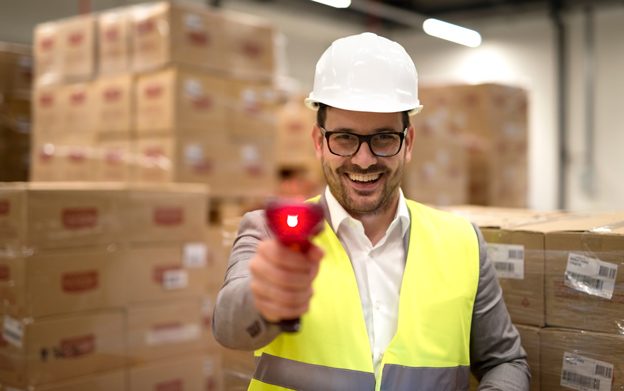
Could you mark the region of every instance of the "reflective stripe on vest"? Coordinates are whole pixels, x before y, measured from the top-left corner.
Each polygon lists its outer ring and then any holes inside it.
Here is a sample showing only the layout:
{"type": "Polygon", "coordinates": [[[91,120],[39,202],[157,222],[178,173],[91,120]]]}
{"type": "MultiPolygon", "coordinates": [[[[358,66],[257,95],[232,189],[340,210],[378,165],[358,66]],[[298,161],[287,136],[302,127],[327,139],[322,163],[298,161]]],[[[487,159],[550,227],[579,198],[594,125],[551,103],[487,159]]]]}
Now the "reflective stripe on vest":
{"type": "Polygon", "coordinates": [[[389,364],[384,366],[381,388],[382,391],[467,391],[469,382],[470,368],[466,366],[440,368],[420,367],[409,367],[389,364]]]}
{"type": "Polygon", "coordinates": [[[297,390],[332,390],[336,391],[373,390],[375,386],[375,378],[372,373],[328,367],[324,366],[309,364],[265,354],[258,363],[253,377],[261,382],[275,385],[279,385],[285,388],[297,390]]]}
{"type": "MultiPolygon", "coordinates": [[[[470,365],[470,332],[473,306],[479,280],[479,251],[476,233],[470,223],[459,217],[408,201],[411,221],[405,269],[400,289],[399,313],[396,333],[383,355],[380,376],[372,383],[362,383],[359,376],[346,376],[337,383],[349,390],[374,390],[387,389],[425,389],[446,390],[447,384],[457,383],[455,389],[461,390],[468,385],[465,369],[470,365]]],[[[315,292],[308,311],[301,319],[301,329],[297,334],[282,333],[269,344],[255,353],[258,358],[258,371],[250,385],[251,390],[306,389],[341,389],[325,385],[325,379],[334,379],[342,370],[344,374],[367,374],[367,378],[374,377],[372,355],[362,309],[357,283],[350,260],[336,235],[327,222],[324,230],[313,242],[326,252],[313,286],[315,292]],[[302,376],[302,381],[295,386],[291,383],[296,376],[302,376]],[[308,371],[311,376],[298,374],[308,371]]]]}

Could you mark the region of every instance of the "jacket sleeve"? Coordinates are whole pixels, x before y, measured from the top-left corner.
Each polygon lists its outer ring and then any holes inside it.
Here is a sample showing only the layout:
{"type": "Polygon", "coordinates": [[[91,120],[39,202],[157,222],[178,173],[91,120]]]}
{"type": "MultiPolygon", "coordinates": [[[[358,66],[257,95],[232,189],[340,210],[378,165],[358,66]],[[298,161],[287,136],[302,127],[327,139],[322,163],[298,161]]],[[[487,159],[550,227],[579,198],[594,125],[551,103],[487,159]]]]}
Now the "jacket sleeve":
{"type": "Polygon", "coordinates": [[[242,350],[254,350],[269,344],[280,332],[280,328],[265,321],[254,306],[250,285],[249,261],[254,256],[259,242],[270,236],[262,211],[258,210],[244,215],[236,238],[230,256],[224,282],[218,294],[212,320],[212,328],[214,337],[219,343],[228,348],[242,350]]]}
{"type": "Polygon", "coordinates": [[[479,229],[475,226],[479,242],[480,264],[480,274],[477,293],[473,312],[471,334],[471,371],[480,380],[479,391],[529,391],[530,372],[526,357],[526,353],[521,345],[521,341],[518,331],[512,323],[502,296],[502,291],[499,284],[492,264],[487,257],[487,249],[486,244],[479,229]]]}

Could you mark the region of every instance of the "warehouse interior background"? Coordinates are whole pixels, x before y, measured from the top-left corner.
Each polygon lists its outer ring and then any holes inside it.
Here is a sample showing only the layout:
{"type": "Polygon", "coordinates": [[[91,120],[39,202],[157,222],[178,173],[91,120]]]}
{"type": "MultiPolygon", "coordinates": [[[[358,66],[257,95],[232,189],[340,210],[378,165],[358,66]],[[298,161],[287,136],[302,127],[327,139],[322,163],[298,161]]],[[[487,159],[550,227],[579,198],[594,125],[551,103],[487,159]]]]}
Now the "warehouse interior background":
{"type": "MultiPolygon", "coordinates": [[[[271,21],[282,34],[282,82],[307,92],[311,87],[315,62],[326,47],[337,37],[369,30],[387,36],[403,44],[416,63],[421,84],[458,82],[471,83],[496,82],[527,88],[529,95],[528,206],[536,209],[607,210],[619,208],[624,197],[624,183],[621,179],[624,163],[621,151],[624,141],[621,116],[624,60],[624,1],[417,1],[399,0],[378,2],[402,14],[400,23],[378,9],[373,1],[363,2],[354,10],[336,9],[305,0],[210,0],[211,5],[258,15],[271,21]],[[469,48],[428,36],[418,27],[422,20],[421,10],[433,16],[477,30],[484,38],[479,48],[469,48]],[[554,9],[559,9],[561,31],[557,25],[554,9]],[[563,30],[563,51],[558,45],[559,34],[563,30]],[[563,56],[563,63],[558,62],[559,55],[563,56]]],[[[0,16],[0,41],[32,43],[34,26],[39,23],[75,15],[83,11],[97,11],[139,2],[116,0],[61,0],[45,2],[30,0],[15,2],[3,0],[0,16]]]]}

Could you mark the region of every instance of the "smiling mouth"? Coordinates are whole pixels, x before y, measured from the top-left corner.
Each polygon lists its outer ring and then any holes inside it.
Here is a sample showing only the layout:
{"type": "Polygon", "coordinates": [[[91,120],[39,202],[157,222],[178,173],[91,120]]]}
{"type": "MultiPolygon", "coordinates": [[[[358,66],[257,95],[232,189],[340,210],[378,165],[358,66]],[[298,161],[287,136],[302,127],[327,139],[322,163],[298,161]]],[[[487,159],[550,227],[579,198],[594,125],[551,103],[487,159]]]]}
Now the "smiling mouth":
{"type": "Polygon", "coordinates": [[[366,174],[346,173],[347,177],[352,181],[358,183],[373,183],[379,180],[379,178],[383,175],[380,173],[366,174]]]}

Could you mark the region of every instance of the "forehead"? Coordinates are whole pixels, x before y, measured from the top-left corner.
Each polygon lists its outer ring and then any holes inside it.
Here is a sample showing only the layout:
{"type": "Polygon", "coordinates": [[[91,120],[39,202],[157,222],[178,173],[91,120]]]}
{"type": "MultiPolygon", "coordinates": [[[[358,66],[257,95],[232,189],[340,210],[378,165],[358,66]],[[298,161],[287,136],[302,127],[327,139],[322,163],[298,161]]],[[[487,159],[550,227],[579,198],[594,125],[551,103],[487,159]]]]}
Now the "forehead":
{"type": "Polygon", "coordinates": [[[402,131],[402,113],[398,112],[394,113],[382,113],[364,112],[344,110],[331,107],[328,107],[326,113],[325,128],[329,130],[340,128],[350,129],[360,131],[371,131],[377,129],[393,129],[397,131],[402,131]]]}

